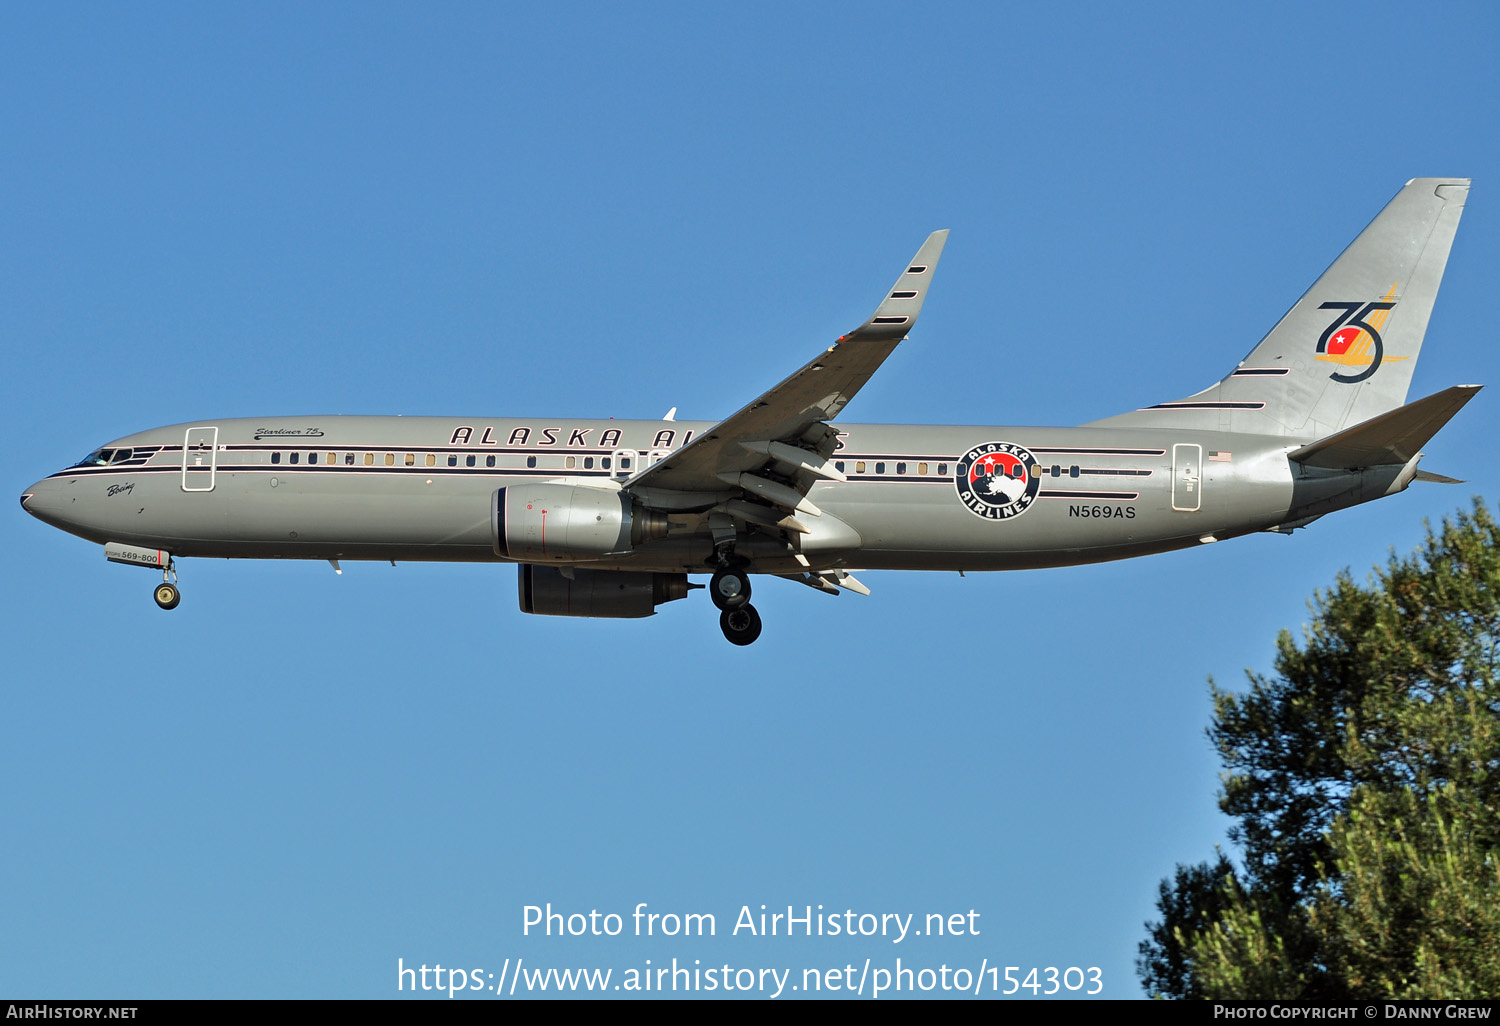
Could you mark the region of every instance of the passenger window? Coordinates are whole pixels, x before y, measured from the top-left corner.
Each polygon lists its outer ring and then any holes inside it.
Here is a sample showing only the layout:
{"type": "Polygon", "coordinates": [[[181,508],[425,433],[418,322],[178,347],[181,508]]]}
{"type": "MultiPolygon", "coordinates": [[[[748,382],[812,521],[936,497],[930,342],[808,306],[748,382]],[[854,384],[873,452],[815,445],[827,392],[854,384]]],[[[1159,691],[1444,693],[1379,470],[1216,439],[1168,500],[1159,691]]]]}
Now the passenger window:
{"type": "Polygon", "coordinates": [[[466,458],[465,463],[467,467],[472,467],[476,466],[476,455],[468,455],[466,458]]]}
{"type": "Polygon", "coordinates": [[[425,461],[427,467],[434,467],[436,464],[436,458],[434,454],[426,454],[425,461]]]}
{"type": "Polygon", "coordinates": [[[337,465],[337,454],[331,452],[327,454],[326,461],[327,465],[337,465]]]}
{"type": "Polygon", "coordinates": [[[885,466],[886,466],[884,462],[877,462],[875,466],[875,470],[876,474],[885,474],[885,466]]]}
{"type": "Polygon", "coordinates": [[[938,476],[945,476],[948,472],[948,466],[945,462],[938,465],[938,476]]]}
{"type": "Polygon", "coordinates": [[[1073,478],[1077,478],[1079,475],[1079,468],[1076,464],[1070,467],[1070,476],[1073,478]]]}
{"type": "Polygon", "coordinates": [[[928,464],[924,462],[919,462],[917,471],[918,475],[924,475],[928,474],[928,464]]]}
{"type": "Polygon", "coordinates": [[[584,469],[592,469],[594,464],[594,458],[590,456],[584,458],[584,469]]]}
{"type": "Polygon", "coordinates": [[[281,461],[281,452],[274,452],[271,454],[271,458],[270,462],[273,464],[279,464],[281,461]]]}
{"type": "Polygon", "coordinates": [[[355,464],[355,455],[353,452],[345,453],[345,464],[351,466],[355,464]]]}
{"type": "Polygon", "coordinates": [[[529,468],[535,468],[537,465],[537,458],[534,456],[527,456],[526,465],[529,468]]]}
{"type": "Polygon", "coordinates": [[[448,466],[452,467],[456,467],[458,464],[458,460],[456,455],[450,455],[448,458],[448,466]]]}
{"type": "Polygon", "coordinates": [[[404,456],[404,465],[410,467],[415,465],[415,455],[412,453],[406,453],[404,456]]]}
{"type": "Polygon", "coordinates": [[[486,456],[486,467],[492,468],[496,466],[496,456],[492,455],[486,456]]]}
{"type": "Polygon", "coordinates": [[[856,461],[855,466],[855,472],[862,474],[866,472],[866,465],[865,461],[856,461]]]}
{"type": "Polygon", "coordinates": [[[387,467],[395,465],[395,457],[393,453],[387,453],[386,452],[384,462],[387,467]]]}
{"type": "Polygon", "coordinates": [[[570,455],[565,458],[565,469],[574,469],[576,465],[576,457],[570,455]]]}
{"type": "Polygon", "coordinates": [[[835,467],[840,473],[844,472],[845,468],[845,463],[842,461],[835,461],[835,467]]]}
{"type": "Polygon", "coordinates": [[[906,474],[907,464],[903,462],[897,463],[896,472],[900,476],[906,474]]]}
{"type": "Polygon", "coordinates": [[[290,454],[289,462],[294,465],[299,462],[300,453],[295,451],[290,454]]]}
{"type": "Polygon", "coordinates": [[[310,465],[316,464],[318,461],[316,452],[310,452],[307,456],[307,463],[310,465]]]}

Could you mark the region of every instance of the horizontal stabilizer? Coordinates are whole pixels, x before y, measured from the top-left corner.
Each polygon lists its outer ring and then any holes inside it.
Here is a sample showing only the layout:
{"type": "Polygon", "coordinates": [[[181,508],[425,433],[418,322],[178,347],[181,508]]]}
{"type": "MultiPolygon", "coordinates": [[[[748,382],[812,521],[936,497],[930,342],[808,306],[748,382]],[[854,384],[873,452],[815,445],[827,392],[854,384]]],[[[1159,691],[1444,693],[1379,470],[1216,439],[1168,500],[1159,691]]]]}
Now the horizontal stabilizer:
{"type": "Polygon", "coordinates": [[[1483,387],[1478,385],[1459,385],[1382,414],[1290,452],[1289,459],[1307,466],[1335,469],[1349,469],[1388,465],[1404,465],[1420,453],[1422,447],[1483,387]]]}
{"type": "Polygon", "coordinates": [[[1413,480],[1431,483],[1448,484],[1461,484],[1465,483],[1463,479],[1456,479],[1447,476],[1425,471],[1418,470],[1413,480]]]}

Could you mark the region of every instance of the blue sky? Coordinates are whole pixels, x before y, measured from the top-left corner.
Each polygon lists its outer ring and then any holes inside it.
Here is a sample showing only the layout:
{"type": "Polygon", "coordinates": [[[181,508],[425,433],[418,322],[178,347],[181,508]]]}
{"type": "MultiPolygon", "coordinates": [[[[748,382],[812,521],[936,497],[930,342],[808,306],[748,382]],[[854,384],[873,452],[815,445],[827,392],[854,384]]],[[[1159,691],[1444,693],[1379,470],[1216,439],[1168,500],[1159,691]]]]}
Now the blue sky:
{"type": "MultiPolygon", "coordinates": [[[[12,495],[98,444],[146,427],[202,418],[345,413],[704,418],[725,416],[865,317],[923,236],[941,226],[953,233],[920,326],[847,411],[852,422],[1068,425],[1197,391],[1232,367],[1409,177],[1475,178],[1412,393],[1498,379],[1490,303],[1500,254],[1491,189],[1500,189],[1494,4],[1213,7],[1206,5],[612,5],[6,5],[0,8],[0,300],[7,475],[12,495]]],[[[1206,683],[1269,667],[1276,630],[1305,622],[1307,599],[1346,565],[1359,575],[1477,493],[1496,499],[1493,397],[1485,391],[1429,447],[1425,468],[1463,478],[1336,515],[1290,538],[1268,535],[1120,564],[997,575],[868,574],[874,596],[829,598],[776,581],[756,587],[766,634],[746,651],[726,645],[707,601],[674,602],[648,621],[567,621],[521,615],[509,567],[293,563],[185,562],[182,607],[165,615],[149,599],[152,578],[9,507],[0,609],[8,667],[0,698],[0,995],[395,997],[396,962],[498,970],[503,962],[624,969],[669,961],[760,967],[1100,966],[1105,997],[1138,996],[1132,961],[1161,878],[1222,842],[1206,683]],[[741,905],[884,913],[979,912],[979,936],[888,939],[729,937],[741,905]],[[714,913],[715,939],[522,937],[522,907],[550,902],[563,911],[714,913]],[[975,663],[963,643],[979,635],[1017,642],[1018,662],[975,663]]]]}

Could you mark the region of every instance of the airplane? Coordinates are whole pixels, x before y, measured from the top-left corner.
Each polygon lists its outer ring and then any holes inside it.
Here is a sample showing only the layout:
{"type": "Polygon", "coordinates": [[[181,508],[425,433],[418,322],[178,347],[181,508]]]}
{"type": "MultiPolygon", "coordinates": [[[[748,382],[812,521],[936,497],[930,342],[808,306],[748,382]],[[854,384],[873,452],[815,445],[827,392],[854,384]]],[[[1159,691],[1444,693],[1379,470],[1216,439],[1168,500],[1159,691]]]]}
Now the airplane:
{"type": "Polygon", "coordinates": [[[1223,379],[1196,394],[1073,427],[848,425],[835,419],[916,324],[949,232],[932,232],[869,319],[731,416],[720,421],[608,420],[331,416],[203,420],[117,438],[25,490],[20,504],[38,519],[101,545],[108,560],[161,570],[154,598],[164,610],[178,606],[177,563],[192,557],[325,559],[341,574],[340,560],[473,561],[517,564],[520,608],[535,615],[640,618],[700,587],[689,576],[703,574],[725,638],[739,646],[755,642],[763,626],[751,599],[753,578],[780,577],[827,594],[870,591],[854,574],[866,570],[990,571],[1084,564],[1194,547],[1259,531],[1290,533],[1334,511],[1403,491],[1413,480],[1458,483],[1418,469],[1423,447],[1482,387],[1460,384],[1406,405],[1408,390],[1469,187],[1469,179],[1426,178],[1409,181],[1278,323],[1223,379]]]}

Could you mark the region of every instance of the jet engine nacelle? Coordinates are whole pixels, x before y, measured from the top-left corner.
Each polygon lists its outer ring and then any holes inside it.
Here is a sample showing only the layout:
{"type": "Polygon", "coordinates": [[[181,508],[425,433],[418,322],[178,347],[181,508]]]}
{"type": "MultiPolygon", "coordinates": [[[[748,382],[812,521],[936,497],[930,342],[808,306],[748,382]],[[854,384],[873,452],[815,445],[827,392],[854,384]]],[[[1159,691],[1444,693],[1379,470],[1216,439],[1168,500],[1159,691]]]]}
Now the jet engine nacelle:
{"type": "Polygon", "coordinates": [[[496,554],[512,559],[538,562],[586,560],[628,551],[642,542],[665,535],[667,527],[666,515],[642,509],[629,494],[611,489],[555,483],[527,483],[496,490],[492,506],[492,537],[496,554]]]}
{"type": "Polygon", "coordinates": [[[578,569],[564,571],[555,567],[523,564],[518,567],[519,602],[522,612],[544,615],[611,618],[638,618],[654,615],[656,605],[685,597],[689,589],[687,574],[578,569]]]}

